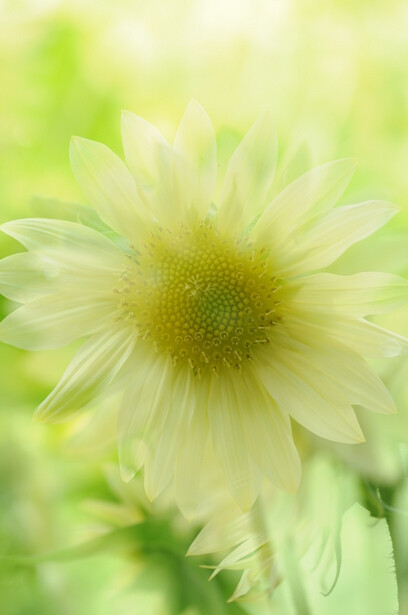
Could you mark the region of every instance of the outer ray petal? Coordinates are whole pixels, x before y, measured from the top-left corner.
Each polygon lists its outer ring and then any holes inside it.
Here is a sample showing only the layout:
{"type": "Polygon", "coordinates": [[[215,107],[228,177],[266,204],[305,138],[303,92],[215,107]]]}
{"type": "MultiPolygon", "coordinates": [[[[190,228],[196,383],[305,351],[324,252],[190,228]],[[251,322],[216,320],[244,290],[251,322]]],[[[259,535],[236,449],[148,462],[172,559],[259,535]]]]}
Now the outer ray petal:
{"type": "Polygon", "coordinates": [[[363,203],[334,208],[313,226],[311,230],[304,233],[295,233],[288,239],[285,251],[273,255],[273,261],[279,276],[286,277],[324,268],[333,262],[346,250],[352,245],[368,236],[386,223],[398,210],[393,204],[381,201],[368,201],[363,203]]]}
{"type": "Polygon", "coordinates": [[[27,253],[19,253],[3,258],[0,262],[0,292],[9,299],[22,303],[26,302],[53,291],[54,287],[53,280],[46,276],[46,271],[43,261],[37,256],[27,253]]]}
{"type": "Polygon", "coordinates": [[[377,375],[373,372],[362,358],[344,346],[329,339],[323,334],[318,336],[311,334],[305,329],[292,329],[296,335],[297,339],[291,341],[292,347],[297,356],[296,361],[303,373],[310,379],[309,372],[312,372],[318,384],[320,377],[322,390],[327,388],[327,379],[329,379],[329,385],[337,388],[339,396],[345,395],[350,403],[361,405],[372,411],[387,414],[396,412],[395,405],[386,387],[377,375]]]}
{"type": "Polygon", "coordinates": [[[383,273],[367,272],[346,276],[342,276],[326,273],[321,273],[309,276],[290,282],[281,288],[281,298],[285,311],[301,311],[320,313],[329,313],[358,318],[368,315],[387,312],[399,307],[408,301],[408,281],[398,276],[383,273]]]}
{"type": "Polygon", "coordinates": [[[258,494],[254,489],[254,474],[253,463],[248,453],[241,416],[237,411],[237,406],[240,402],[233,381],[227,372],[224,372],[222,380],[213,379],[210,389],[208,410],[211,433],[215,454],[221,462],[232,493],[234,497],[243,510],[249,510],[258,494]]]}
{"type": "Polygon", "coordinates": [[[3,342],[22,348],[33,350],[57,348],[63,346],[80,337],[94,333],[111,324],[117,311],[116,302],[113,296],[98,296],[91,291],[87,294],[74,294],[68,291],[56,293],[37,298],[14,311],[0,323],[0,338],[3,342]]]}
{"type": "Polygon", "coordinates": [[[64,419],[76,411],[81,409],[93,399],[97,394],[110,385],[130,356],[135,343],[135,336],[129,335],[129,331],[121,327],[115,330],[111,328],[107,333],[95,335],[86,341],[74,357],[56,387],[40,405],[37,409],[35,415],[36,420],[51,422],[58,422],[64,419]]]}
{"type": "Polygon", "coordinates": [[[173,476],[176,460],[181,448],[187,437],[191,437],[187,430],[191,415],[195,412],[194,406],[195,402],[192,392],[192,371],[188,368],[179,369],[174,379],[171,394],[170,409],[164,421],[163,430],[153,455],[147,458],[145,466],[145,488],[147,496],[152,500],[160,494],[168,484],[173,476]]]}
{"type": "Polygon", "coordinates": [[[339,442],[352,443],[365,441],[353,409],[343,397],[339,397],[329,385],[323,389],[321,378],[317,383],[313,377],[305,379],[304,365],[298,361],[298,357],[282,348],[279,348],[279,355],[275,358],[275,353],[263,352],[257,360],[257,371],[262,382],[269,393],[282,409],[290,414],[298,422],[311,431],[322,437],[339,442]]]}
{"type": "Polygon", "coordinates": [[[253,238],[263,243],[283,243],[290,234],[317,215],[329,210],[334,206],[344,191],[355,169],[356,163],[353,159],[343,159],[319,166],[306,173],[286,187],[268,206],[260,217],[252,232],[253,238]]]}
{"type": "Polygon", "coordinates": [[[134,176],[143,200],[159,221],[164,224],[170,224],[174,219],[174,206],[172,168],[172,149],[159,131],[149,123],[140,117],[126,110],[122,115],[122,137],[126,161],[129,168],[134,176]]]}
{"type": "Polygon", "coordinates": [[[114,306],[118,300],[113,298],[113,292],[118,283],[121,274],[127,265],[123,256],[122,263],[118,263],[115,270],[113,263],[101,259],[98,264],[96,257],[93,263],[86,266],[86,260],[66,249],[59,249],[54,252],[48,251],[40,253],[19,253],[6,258],[0,261],[0,289],[8,298],[20,302],[28,302],[46,295],[54,295],[61,293],[66,297],[69,293],[80,296],[82,302],[89,298],[92,302],[99,298],[105,301],[111,300],[114,306]]]}
{"type": "Polygon", "coordinates": [[[175,138],[174,147],[173,170],[175,200],[178,209],[177,213],[183,219],[193,211],[198,213],[200,218],[205,218],[209,210],[215,187],[217,167],[216,158],[216,143],[214,131],[210,120],[203,108],[193,99],[188,106],[182,119],[175,138]]]}
{"type": "Polygon", "coordinates": [[[210,518],[188,549],[187,555],[201,555],[231,549],[244,541],[244,537],[252,533],[255,523],[254,508],[246,513],[242,513],[241,509],[235,504],[223,507],[217,511],[217,515],[210,518]]]}
{"type": "Polygon", "coordinates": [[[231,231],[244,228],[260,211],[273,180],[276,166],[277,152],[277,139],[271,113],[268,111],[261,115],[246,135],[232,156],[228,165],[221,195],[218,203],[219,211],[218,217],[220,225],[231,231]]]}
{"type": "Polygon", "coordinates": [[[192,394],[194,399],[193,406],[194,410],[189,415],[189,421],[186,427],[186,436],[180,444],[180,450],[177,457],[174,474],[175,486],[175,496],[179,507],[185,517],[191,519],[196,516],[200,486],[200,479],[203,462],[205,447],[208,439],[209,429],[207,410],[209,391],[209,382],[205,380],[199,383],[193,381],[194,390],[192,394]]]}
{"type": "Polygon", "coordinates": [[[294,493],[297,489],[300,481],[301,469],[299,457],[294,445],[289,416],[280,409],[259,382],[256,374],[252,373],[250,377],[242,377],[247,381],[238,387],[237,396],[240,402],[237,407],[244,429],[248,448],[252,456],[261,470],[273,484],[282,489],[294,493]]]}
{"type": "Polygon", "coordinates": [[[157,355],[149,351],[143,343],[139,342],[134,350],[129,366],[130,370],[129,375],[132,379],[132,383],[126,392],[119,411],[118,422],[118,433],[119,461],[122,478],[129,481],[135,473],[145,462],[149,452],[153,450],[162,432],[163,424],[170,406],[171,375],[168,370],[172,367],[168,357],[157,355]]]}
{"type": "Polygon", "coordinates": [[[28,218],[4,223],[1,227],[2,231],[14,238],[30,251],[45,252],[54,259],[62,261],[69,253],[69,261],[81,262],[81,269],[85,266],[96,266],[108,270],[122,270],[124,259],[123,253],[118,246],[98,232],[83,225],[67,221],[42,218],[28,218]]]}
{"type": "Polygon", "coordinates": [[[300,314],[292,314],[290,320],[284,325],[296,335],[305,330],[319,335],[323,334],[345,345],[363,357],[393,357],[408,353],[408,339],[363,319],[357,319],[343,318],[339,315],[320,315],[298,313],[300,314]]]}
{"type": "Polygon", "coordinates": [[[105,301],[111,296],[120,276],[128,265],[125,255],[116,245],[98,233],[74,223],[43,219],[26,219],[3,224],[3,231],[18,240],[29,249],[29,253],[15,254],[0,261],[0,287],[9,298],[21,302],[26,302],[46,294],[67,293],[79,294],[84,303],[88,297],[94,304],[96,296],[105,294],[105,301]]]}
{"type": "Polygon", "coordinates": [[[73,137],[70,146],[70,157],[72,169],[76,179],[81,188],[103,221],[120,234],[132,241],[140,239],[143,235],[146,222],[152,219],[139,196],[135,182],[131,174],[119,157],[103,144],[83,138],[73,137]]]}

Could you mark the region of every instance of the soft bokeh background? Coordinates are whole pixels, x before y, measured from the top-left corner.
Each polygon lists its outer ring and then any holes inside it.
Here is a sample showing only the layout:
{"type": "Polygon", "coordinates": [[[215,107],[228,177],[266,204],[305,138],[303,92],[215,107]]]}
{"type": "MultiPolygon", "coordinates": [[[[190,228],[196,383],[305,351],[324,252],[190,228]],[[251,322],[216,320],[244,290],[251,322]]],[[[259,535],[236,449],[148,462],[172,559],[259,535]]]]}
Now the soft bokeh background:
{"type": "MultiPolygon", "coordinates": [[[[69,137],[74,134],[105,142],[121,155],[120,109],[132,110],[157,125],[171,141],[186,104],[195,96],[210,114],[218,136],[220,171],[242,135],[262,110],[272,108],[281,146],[281,163],[296,157],[300,169],[338,157],[355,156],[360,164],[346,196],[349,202],[380,197],[397,203],[402,211],[386,228],[344,257],[336,270],[377,269],[408,275],[408,5],[406,0],[328,0],[151,0],[145,3],[140,0],[0,0],[0,152],[0,222],[33,214],[32,196],[39,195],[77,201],[82,198],[70,171],[68,156],[69,137]]],[[[93,519],[81,504],[91,498],[114,499],[103,478],[99,463],[115,456],[89,442],[85,457],[66,445],[67,428],[32,425],[32,411],[55,383],[75,348],[30,354],[1,344],[0,396],[0,552],[7,555],[44,553],[79,541],[93,519]]],[[[102,547],[92,558],[68,557],[58,564],[50,560],[33,567],[5,560],[0,563],[0,612],[6,615],[31,615],[127,613],[153,614],[242,613],[241,607],[222,603],[232,590],[228,576],[213,589],[213,601],[201,607],[207,590],[205,570],[198,573],[192,563],[181,571],[182,586],[176,587],[173,561],[159,561],[102,547]],[[148,570],[136,588],[134,568],[148,570]],[[198,590],[193,600],[184,594],[187,584],[198,590]]],[[[408,366],[402,361],[393,361],[387,366],[377,365],[394,392],[399,408],[399,417],[374,417],[366,427],[369,442],[358,452],[345,446],[332,452],[360,474],[367,508],[390,521],[396,558],[402,614],[408,612],[408,522],[407,457],[403,442],[408,443],[408,366]]],[[[408,335],[407,310],[401,310],[385,323],[408,335]]],[[[196,529],[177,528],[175,542],[185,550],[196,529]]],[[[12,240],[1,237],[0,257],[20,249],[12,240]]],[[[0,307],[1,317],[14,307],[2,299],[0,307]]]]}

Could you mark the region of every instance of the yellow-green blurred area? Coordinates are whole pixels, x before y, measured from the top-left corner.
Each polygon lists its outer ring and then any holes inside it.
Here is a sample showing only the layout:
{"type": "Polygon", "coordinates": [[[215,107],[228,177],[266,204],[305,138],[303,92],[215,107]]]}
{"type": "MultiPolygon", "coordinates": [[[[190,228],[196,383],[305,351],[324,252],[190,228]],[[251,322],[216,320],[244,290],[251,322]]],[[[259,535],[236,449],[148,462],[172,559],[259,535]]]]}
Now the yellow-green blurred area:
{"type": "MultiPolygon", "coordinates": [[[[343,272],[359,269],[383,270],[408,275],[408,3],[404,0],[195,0],[115,0],[0,0],[0,221],[33,215],[32,198],[37,195],[75,201],[83,200],[69,168],[68,149],[71,134],[102,141],[121,155],[120,110],[129,109],[158,126],[171,142],[188,100],[197,98],[215,123],[221,174],[234,147],[261,111],[270,107],[277,125],[282,167],[299,152],[299,170],[339,157],[356,156],[360,164],[344,199],[351,202],[373,198],[394,201],[402,210],[384,230],[342,259],[343,272]]],[[[101,463],[116,459],[110,448],[89,445],[86,456],[67,452],[66,437],[71,425],[49,427],[32,423],[32,411],[54,385],[75,349],[29,353],[1,344],[0,397],[0,555],[10,557],[38,555],[81,542],[81,531],[96,523],[82,505],[88,499],[115,500],[102,474],[101,463]]],[[[100,548],[88,557],[70,557],[28,565],[8,558],[0,561],[0,614],[5,615],[94,615],[122,613],[162,615],[232,614],[245,613],[244,606],[224,603],[233,590],[228,573],[207,585],[208,572],[198,568],[198,562],[180,563],[197,528],[175,529],[164,522],[157,532],[168,532],[178,549],[168,559],[155,552],[100,548]]],[[[407,472],[398,445],[408,440],[407,367],[394,359],[390,368],[379,367],[396,397],[399,417],[373,417],[366,432],[371,443],[360,453],[331,450],[370,484],[366,504],[372,511],[383,505],[375,489],[380,487],[393,533],[401,608],[408,612],[408,498],[403,486],[407,472]]],[[[408,317],[403,309],[386,324],[408,335],[408,317]]],[[[19,250],[17,242],[1,237],[0,257],[19,250]]],[[[1,298],[1,317],[15,307],[1,298]]],[[[384,615],[371,610],[358,615],[384,615]]]]}

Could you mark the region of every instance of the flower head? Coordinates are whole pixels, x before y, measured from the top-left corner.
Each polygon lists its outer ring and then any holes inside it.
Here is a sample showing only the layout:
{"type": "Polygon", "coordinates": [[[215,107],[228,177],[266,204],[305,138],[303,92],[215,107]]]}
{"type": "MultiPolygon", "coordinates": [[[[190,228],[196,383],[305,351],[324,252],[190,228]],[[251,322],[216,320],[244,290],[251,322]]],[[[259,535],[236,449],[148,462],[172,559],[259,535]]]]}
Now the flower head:
{"type": "Polygon", "coordinates": [[[355,161],[346,159],[323,165],[298,178],[273,199],[267,199],[276,166],[276,137],[269,112],[260,116],[231,157],[220,195],[214,196],[217,169],[215,136],[209,118],[197,102],[188,105],[172,149],[156,129],[132,113],[123,114],[123,140],[127,166],[103,144],[74,137],[70,153],[75,178],[100,217],[97,230],[75,222],[46,219],[20,220],[4,224],[2,230],[20,241],[29,251],[8,257],[0,264],[0,283],[3,294],[25,304],[0,323],[1,340],[26,348],[58,347],[82,336],[88,337],[53,390],[35,412],[38,419],[58,422],[114,386],[125,391],[119,415],[119,454],[123,475],[129,479],[142,464],[145,468],[145,488],[152,499],[174,478],[177,498],[184,513],[193,515],[199,489],[199,478],[208,450],[218,458],[234,497],[244,509],[252,506],[263,474],[279,487],[294,492],[300,479],[300,462],[293,441],[289,416],[322,437],[349,443],[364,440],[352,404],[358,404],[376,412],[394,412],[394,405],[383,384],[360,356],[395,355],[407,347],[407,341],[364,320],[364,316],[390,310],[408,300],[407,282],[387,274],[363,273],[347,277],[313,272],[329,265],[353,243],[373,232],[397,212],[395,206],[378,200],[334,208],[354,169],[355,161]]]}

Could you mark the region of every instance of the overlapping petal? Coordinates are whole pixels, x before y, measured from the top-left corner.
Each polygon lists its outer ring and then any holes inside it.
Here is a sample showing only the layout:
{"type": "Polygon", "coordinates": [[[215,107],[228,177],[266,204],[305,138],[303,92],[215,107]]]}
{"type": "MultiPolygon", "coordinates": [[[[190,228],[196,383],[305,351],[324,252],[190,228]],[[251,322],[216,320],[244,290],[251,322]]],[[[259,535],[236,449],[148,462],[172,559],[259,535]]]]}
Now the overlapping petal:
{"type": "Polygon", "coordinates": [[[117,305],[114,297],[99,296],[91,291],[75,294],[67,290],[39,297],[20,307],[5,318],[0,324],[0,340],[18,347],[33,350],[57,348],[68,344],[74,340],[100,331],[107,327],[111,327],[117,314],[117,305]]]}
{"type": "Polygon", "coordinates": [[[218,216],[220,225],[233,232],[244,229],[248,224],[261,210],[274,177],[277,157],[277,138],[271,114],[268,110],[254,124],[238,146],[231,158],[228,165],[222,191],[217,205],[219,210],[218,216]]]}
{"type": "Polygon", "coordinates": [[[197,515],[201,481],[200,481],[203,471],[205,449],[209,434],[209,425],[207,413],[209,390],[209,383],[205,381],[199,383],[192,381],[194,389],[191,393],[192,397],[188,414],[184,428],[186,433],[179,446],[179,450],[175,464],[174,477],[175,496],[179,507],[186,518],[193,518],[197,515]]]}
{"type": "Polygon", "coordinates": [[[171,395],[169,399],[169,409],[162,425],[162,431],[153,454],[148,456],[145,465],[145,488],[147,496],[152,500],[158,496],[170,482],[173,477],[176,461],[185,440],[189,435],[187,428],[190,422],[190,415],[200,409],[194,407],[195,401],[193,394],[193,375],[189,369],[180,369],[172,382],[171,395]]]}
{"type": "Polygon", "coordinates": [[[158,220],[163,224],[169,225],[174,219],[176,213],[173,190],[172,165],[172,149],[163,136],[155,127],[142,118],[126,110],[122,115],[122,138],[126,162],[136,181],[140,195],[147,206],[158,220]]]}
{"type": "Polygon", "coordinates": [[[119,411],[118,422],[118,432],[119,460],[122,477],[126,480],[130,480],[137,470],[144,464],[149,453],[153,451],[161,434],[164,421],[170,406],[169,390],[171,385],[170,362],[167,356],[156,356],[148,351],[141,341],[135,348],[130,365],[131,382],[126,391],[119,411]]]}
{"type": "Polygon", "coordinates": [[[81,409],[111,384],[128,359],[134,347],[136,340],[135,336],[130,336],[128,331],[122,327],[111,327],[108,331],[90,337],[83,345],[74,357],[56,387],[40,405],[35,412],[35,418],[40,421],[57,422],[63,420],[73,413],[81,409]]]}
{"type": "Polygon", "coordinates": [[[344,395],[331,385],[327,378],[324,382],[311,369],[307,369],[307,363],[301,355],[292,352],[283,348],[279,348],[279,355],[274,357],[274,353],[262,353],[258,359],[257,372],[264,386],[271,396],[282,409],[287,412],[298,422],[314,433],[327,439],[346,443],[364,442],[364,437],[352,407],[344,395]]]}
{"type": "Polygon", "coordinates": [[[252,232],[252,237],[260,242],[273,245],[276,243],[283,244],[288,236],[318,216],[330,210],[335,205],[345,189],[356,167],[355,159],[343,159],[319,166],[306,173],[287,186],[282,192],[277,195],[265,209],[256,224],[252,232]]]}
{"type": "Polygon", "coordinates": [[[285,311],[304,311],[304,312],[340,314],[347,317],[359,318],[369,315],[384,313],[404,305],[408,300],[408,281],[398,276],[384,273],[367,272],[346,276],[342,276],[326,273],[320,273],[289,282],[281,288],[281,297],[285,311]]]}
{"type": "Polygon", "coordinates": [[[238,394],[236,384],[229,374],[225,372],[225,378],[221,380],[214,379],[211,383],[209,398],[208,413],[212,439],[215,453],[222,465],[232,494],[243,510],[248,510],[252,505],[257,495],[257,470],[246,445],[244,427],[241,414],[238,409],[242,401],[238,394]]]}
{"type": "Polygon", "coordinates": [[[0,290],[3,295],[12,300],[17,302],[24,303],[34,299],[42,295],[50,293],[54,290],[53,278],[47,275],[47,270],[42,259],[35,255],[24,253],[19,253],[3,258],[0,262],[0,290]]]}
{"type": "Polygon", "coordinates": [[[271,254],[277,273],[280,277],[288,277],[301,274],[326,267],[333,262],[352,245],[368,236],[386,223],[398,210],[393,204],[381,201],[369,201],[357,204],[334,208],[321,218],[308,230],[299,233],[293,232],[286,240],[285,250],[278,250],[276,246],[272,246],[271,254]]]}
{"type": "Polygon", "coordinates": [[[182,119],[175,138],[173,149],[173,170],[174,192],[176,207],[174,214],[175,218],[185,219],[192,215],[202,219],[206,217],[211,204],[215,187],[217,170],[215,133],[210,120],[205,111],[197,101],[192,100],[188,106],[182,119]]]}
{"type": "Polygon", "coordinates": [[[71,140],[70,155],[71,165],[76,179],[84,193],[103,221],[120,234],[133,242],[143,237],[146,231],[146,225],[153,219],[140,198],[134,178],[121,159],[103,144],[83,138],[75,137],[71,140]]]}

